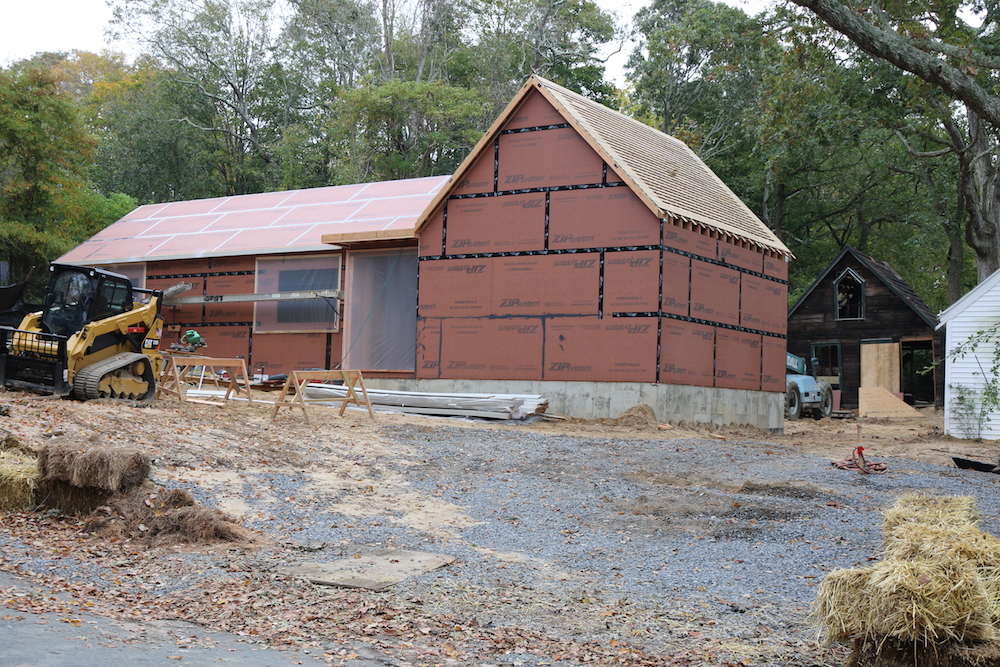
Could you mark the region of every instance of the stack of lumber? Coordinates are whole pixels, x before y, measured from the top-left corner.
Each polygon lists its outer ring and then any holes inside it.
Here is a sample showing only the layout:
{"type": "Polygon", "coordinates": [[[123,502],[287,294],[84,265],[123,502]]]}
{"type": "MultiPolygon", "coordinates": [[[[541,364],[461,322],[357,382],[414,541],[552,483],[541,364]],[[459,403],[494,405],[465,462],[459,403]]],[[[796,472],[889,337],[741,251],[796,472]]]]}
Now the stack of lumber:
{"type": "MultiPolygon", "coordinates": [[[[420,414],[448,416],[463,416],[496,419],[523,419],[532,414],[544,413],[548,406],[548,400],[539,395],[407,392],[376,389],[368,389],[367,393],[374,409],[420,414]]],[[[338,385],[308,383],[304,391],[305,397],[311,401],[320,401],[325,397],[337,398],[346,396],[346,389],[338,385]]]]}

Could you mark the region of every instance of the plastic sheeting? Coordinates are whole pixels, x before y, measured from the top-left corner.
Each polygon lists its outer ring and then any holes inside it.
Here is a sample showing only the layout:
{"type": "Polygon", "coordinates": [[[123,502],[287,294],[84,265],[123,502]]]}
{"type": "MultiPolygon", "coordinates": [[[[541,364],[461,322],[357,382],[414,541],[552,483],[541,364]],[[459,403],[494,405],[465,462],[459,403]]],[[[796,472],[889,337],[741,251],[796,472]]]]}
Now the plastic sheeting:
{"type": "Polygon", "coordinates": [[[417,275],[417,248],[400,248],[386,251],[365,251],[353,252],[349,255],[347,280],[350,297],[346,304],[345,320],[346,348],[342,367],[350,369],[408,371],[415,370],[416,347],[417,275]]]}
{"type": "MultiPolygon", "coordinates": [[[[257,258],[255,292],[266,293],[329,289],[340,289],[341,256],[328,254],[299,257],[257,258]]],[[[259,333],[294,332],[336,332],[339,328],[338,312],[340,305],[335,300],[315,299],[306,300],[260,302],[256,304],[254,332],[259,333]]]]}

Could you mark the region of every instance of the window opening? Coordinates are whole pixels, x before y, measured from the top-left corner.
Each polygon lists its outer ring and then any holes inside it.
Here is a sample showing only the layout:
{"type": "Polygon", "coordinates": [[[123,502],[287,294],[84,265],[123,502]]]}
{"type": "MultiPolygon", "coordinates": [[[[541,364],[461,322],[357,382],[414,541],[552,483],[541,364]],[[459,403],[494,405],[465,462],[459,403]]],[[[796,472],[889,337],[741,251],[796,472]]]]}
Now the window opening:
{"type": "Polygon", "coordinates": [[[840,389],[841,379],[841,347],[839,342],[831,342],[827,343],[815,343],[811,344],[812,357],[818,360],[816,367],[816,376],[817,380],[829,383],[833,389],[840,389]]]}
{"type": "Polygon", "coordinates": [[[836,310],[836,320],[865,319],[865,281],[851,269],[846,269],[835,282],[836,310]]]}
{"type": "MultiPolygon", "coordinates": [[[[255,290],[258,294],[333,289],[340,289],[341,258],[340,254],[288,257],[258,258],[256,266],[255,290]]],[[[255,304],[254,333],[304,332],[333,333],[339,331],[340,300],[319,298],[321,299],[263,301],[255,304]]]]}

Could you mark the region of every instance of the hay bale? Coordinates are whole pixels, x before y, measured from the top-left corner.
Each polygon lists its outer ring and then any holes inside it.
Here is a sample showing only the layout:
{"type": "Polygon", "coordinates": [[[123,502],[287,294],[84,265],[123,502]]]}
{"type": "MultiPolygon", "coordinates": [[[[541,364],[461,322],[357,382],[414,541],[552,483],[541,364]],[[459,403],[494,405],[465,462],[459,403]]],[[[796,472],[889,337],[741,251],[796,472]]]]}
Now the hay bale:
{"type": "Polygon", "coordinates": [[[867,615],[857,613],[866,603],[868,582],[871,574],[871,569],[843,569],[830,572],[821,583],[811,611],[811,616],[814,622],[823,629],[826,642],[844,642],[868,634],[868,629],[864,624],[867,615]]]}
{"type": "Polygon", "coordinates": [[[114,494],[104,489],[93,487],[78,487],[64,481],[48,481],[40,479],[36,491],[37,504],[59,510],[69,514],[88,514],[107,504],[114,494]]]}
{"type": "Polygon", "coordinates": [[[992,623],[991,597],[976,569],[969,563],[958,560],[950,561],[884,561],[871,568],[867,589],[869,598],[863,610],[867,617],[864,622],[870,634],[914,642],[937,643],[948,641],[986,642],[997,640],[998,634],[992,623]]]}
{"type": "Polygon", "coordinates": [[[133,539],[156,545],[183,543],[201,543],[222,541],[243,544],[256,543],[255,534],[239,525],[234,518],[220,511],[197,506],[193,498],[188,492],[177,489],[160,489],[155,492],[142,491],[126,495],[117,496],[104,506],[97,509],[85,524],[85,529],[106,538],[133,539]]]}
{"type": "Polygon", "coordinates": [[[968,525],[977,526],[981,518],[975,506],[975,499],[970,496],[927,496],[916,494],[910,494],[899,498],[884,514],[883,534],[887,535],[902,523],[917,523],[940,526],[963,526],[968,525]]]}
{"type": "Polygon", "coordinates": [[[0,437],[0,453],[12,453],[24,455],[33,459],[37,456],[35,450],[29,445],[21,440],[15,434],[0,429],[0,433],[2,433],[2,437],[0,437]]]}
{"type": "Polygon", "coordinates": [[[9,451],[0,451],[0,510],[27,510],[35,504],[35,493],[39,477],[35,460],[9,451]]]}
{"type": "Polygon", "coordinates": [[[975,567],[966,562],[958,561],[947,562],[886,560],[870,568],[834,571],[822,583],[813,607],[813,619],[821,626],[827,641],[847,641],[867,637],[885,638],[929,644],[951,641],[989,642],[997,640],[1000,636],[993,624],[993,597],[975,567]]]}
{"type": "Polygon", "coordinates": [[[134,449],[99,445],[96,437],[84,445],[68,441],[55,441],[43,445],[38,453],[38,466],[42,481],[48,483],[62,482],[74,487],[97,489],[112,493],[128,493],[138,487],[148,477],[151,467],[149,457],[140,451],[134,449]]]}

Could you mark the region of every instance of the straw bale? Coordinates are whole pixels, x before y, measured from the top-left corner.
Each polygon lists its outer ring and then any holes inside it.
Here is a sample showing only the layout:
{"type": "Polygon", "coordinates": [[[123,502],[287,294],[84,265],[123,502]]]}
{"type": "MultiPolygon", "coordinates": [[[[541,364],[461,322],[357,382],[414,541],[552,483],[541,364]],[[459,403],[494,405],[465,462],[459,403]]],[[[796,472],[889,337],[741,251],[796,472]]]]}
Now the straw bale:
{"type": "Polygon", "coordinates": [[[2,433],[2,437],[0,437],[0,453],[6,452],[22,454],[33,458],[37,455],[32,447],[20,439],[12,433],[0,429],[0,433],[2,433]]]}
{"type": "Polygon", "coordinates": [[[911,494],[900,497],[884,514],[883,534],[887,535],[901,523],[920,523],[941,526],[951,526],[978,525],[981,518],[975,506],[975,499],[970,496],[927,496],[916,494],[911,494]]]}
{"type": "Polygon", "coordinates": [[[8,451],[0,451],[0,510],[21,510],[28,509],[35,504],[35,490],[37,486],[39,476],[34,458],[24,457],[8,451]]]}
{"type": "Polygon", "coordinates": [[[114,494],[104,489],[95,487],[78,487],[64,481],[47,481],[41,477],[36,490],[37,504],[56,509],[71,514],[88,514],[100,507],[107,504],[114,494]]]}
{"type": "Polygon", "coordinates": [[[160,489],[155,492],[143,491],[114,497],[104,506],[97,509],[84,525],[87,530],[107,538],[130,538],[157,545],[184,543],[201,543],[222,541],[244,544],[256,543],[256,537],[252,532],[237,523],[236,519],[220,511],[199,506],[188,492],[178,489],[160,489]]]}
{"type": "Polygon", "coordinates": [[[92,438],[88,443],[82,444],[64,440],[47,443],[40,448],[38,455],[39,471],[43,482],[63,482],[75,487],[100,489],[112,493],[127,493],[137,488],[148,476],[151,468],[149,457],[136,449],[100,445],[98,438],[92,438]]]}
{"type": "Polygon", "coordinates": [[[838,569],[829,573],[820,584],[817,596],[813,603],[811,615],[815,623],[823,629],[826,642],[843,642],[868,634],[868,627],[864,624],[868,616],[857,612],[866,606],[868,584],[871,574],[871,569],[838,569]]]}
{"type": "Polygon", "coordinates": [[[870,568],[834,571],[824,579],[813,607],[813,617],[823,629],[827,641],[844,641],[868,636],[885,637],[928,644],[949,641],[995,641],[999,636],[992,622],[992,598],[976,568],[968,562],[958,561],[953,562],[886,560],[870,568]]]}

